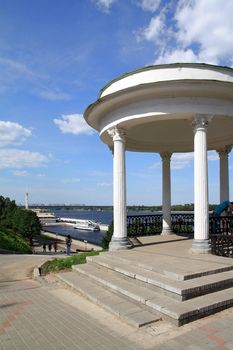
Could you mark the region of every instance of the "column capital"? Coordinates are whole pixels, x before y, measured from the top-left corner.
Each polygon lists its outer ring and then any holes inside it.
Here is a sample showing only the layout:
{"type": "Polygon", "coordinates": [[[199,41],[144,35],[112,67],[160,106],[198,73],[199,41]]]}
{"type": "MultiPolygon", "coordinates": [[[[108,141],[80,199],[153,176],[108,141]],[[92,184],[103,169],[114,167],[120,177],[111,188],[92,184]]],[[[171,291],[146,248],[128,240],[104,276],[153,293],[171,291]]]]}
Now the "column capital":
{"type": "Polygon", "coordinates": [[[122,129],[115,126],[116,127],[113,127],[107,130],[108,134],[112,137],[113,141],[120,141],[125,142],[125,138],[126,134],[125,130],[122,129]]]}
{"type": "Polygon", "coordinates": [[[170,161],[172,154],[171,152],[164,152],[160,153],[160,154],[162,161],[170,161]]]}
{"type": "Polygon", "coordinates": [[[232,150],[232,146],[231,145],[227,145],[227,146],[217,149],[216,151],[219,155],[219,157],[226,156],[228,157],[228,155],[231,151],[232,150]]]}
{"type": "Polygon", "coordinates": [[[194,133],[197,129],[201,129],[206,130],[209,124],[212,120],[213,116],[212,115],[200,114],[196,114],[192,119],[192,124],[194,131],[194,133]]]}

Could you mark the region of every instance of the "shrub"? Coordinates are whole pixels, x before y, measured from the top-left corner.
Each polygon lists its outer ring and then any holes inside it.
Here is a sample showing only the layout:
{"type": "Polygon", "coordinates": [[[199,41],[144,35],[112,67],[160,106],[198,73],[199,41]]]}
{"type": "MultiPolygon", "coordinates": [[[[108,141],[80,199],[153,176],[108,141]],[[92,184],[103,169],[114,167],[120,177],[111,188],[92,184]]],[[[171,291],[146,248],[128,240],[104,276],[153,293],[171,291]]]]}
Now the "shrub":
{"type": "Polygon", "coordinates": [[[42,274],[44,275],[50,272],[57,272],[61,270],[67,269],[71,269],[72,265],[81,264],[87,263],[86,262],[86,257],[88,256],[92,256],[99,255],[100,251],[92,251],[94,252],[79,253],[70,257],[68,257],[60,259],[53,259],[55,260],[45,262],[41,267],[42,274]]]}
{"type": "Polygon", "coordinates": [[[113,233],[114,229],[114,225],[113,220],[109,226],[108,230],[102,240],[102,247],[103,249],[107,249],[109,248],[109,244],[111,241],[111,240],[113,233]]]}

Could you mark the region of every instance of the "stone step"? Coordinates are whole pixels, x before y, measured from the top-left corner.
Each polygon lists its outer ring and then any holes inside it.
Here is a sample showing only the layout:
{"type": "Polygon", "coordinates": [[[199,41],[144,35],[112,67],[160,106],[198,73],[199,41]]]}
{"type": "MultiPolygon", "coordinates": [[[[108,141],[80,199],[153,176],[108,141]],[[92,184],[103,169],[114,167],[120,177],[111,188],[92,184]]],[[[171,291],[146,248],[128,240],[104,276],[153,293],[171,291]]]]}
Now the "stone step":
{"type": "Polygon", "coordinates": [[[132,325],[137,327],[141,327],[154,322],[161,320],[161,316],[154,310],[133,300],[132,300],[125,296],[116,292],[108,290],[105,286],[100,285],[91,279],[84,275],[81,275],[75,272],[67,272],[65,273],[60,273],[56,275],[59,280],[68,285],[73,289],[83,295],[90,300],[95,303],[99,305],[108,311],[119,317],[123,320],[132,325]]]}
{"type": "Polygon", "coordinates": [[[115,261],[133,265],[143,269],[155,272],[177,281],[181,281],[200,277],[207,276],[233,270],[233,266],[232,261],[229,261],[229,258],[222,258],[222,263],[217,262],[213,260],[213,256],[209,255],[208,260],[203,267],[203,262],[193,258],[183,258],[178,259],[174,256],[158,255],[157,253],[156,260],[154,254],[143,253],[137,254],[138,252],[133,251],[125,253],[124,251],[110,252],[106,252],[101,254],[100,256],[110,257],[109,258],[115,261]],[[192,267],[189,271],[189,263],[191,267],[195,266],[195,268],[192,272],[192,267]]]}
{"type": "Polygon", "coordinates": [[[205,316],[219,311],[233,305],[233,288],[229,288],[226,290],[215,292],[209,295],[205,295],[185,301],[179,301],[171,298],[146,287],[139,286],[135,280],[131,278],[126,279],[118,273],[114,271],[105,269],[101,269],[92,264],[86,264],[82,265],[73,266],[74,271],[77,271],[79,274],[83,274],[86,278],[91,279],[111,291],[115,291],[155,310],[160,313],[162,318],[170,321],[179,326],[205,316]]]}
{"type": "MultiPolygon", "coordinates": [[[[163,308],[161,311],[166,317],[166,319],[168,315],[172,321],[178,326],[180,326],[193,321],[197,319],[205,317],[233,306],[233,288],[229,288],[229,289],[216,292],[206,295],[201,296],[194,299],[191,299],[183,302],[173,303],[167,306],[163,306],[163,308]]],[[[155,296],[154,300],[148,300],[146,305],[150,306],[156,310],[158,310],[160,306],[156,297],[155,296]]]]}
{"type": "Polygon", "coordinates": [[[87,261],[101,267],[104,267],[117,272],[131,278],[153,285],[156,289],[156,291],[167,295],[178,300],[186,300],[209,293],[228,288],[233,287],[233,270],[227,271],[221,273],[206,275],[192,279],[177,281],[156,272],[135,266],[130,262],[120,261],[116,261],[104,254],[104,255],[87,257],[87,261]]]}
{"type": "Polygon", "coordinates": [[[120,293],[124,295],[145,305],[147,299],[153,298],[155,291],[151,289],[141,285],[134,279],[125,277],[118,273],[109,269],[101,268],[98,267],[93,264],[85,264],[81,265],[73,265],[73,271],[77,271],[81,274],[85,275],[101,284],[110,289],[120,293]]]}

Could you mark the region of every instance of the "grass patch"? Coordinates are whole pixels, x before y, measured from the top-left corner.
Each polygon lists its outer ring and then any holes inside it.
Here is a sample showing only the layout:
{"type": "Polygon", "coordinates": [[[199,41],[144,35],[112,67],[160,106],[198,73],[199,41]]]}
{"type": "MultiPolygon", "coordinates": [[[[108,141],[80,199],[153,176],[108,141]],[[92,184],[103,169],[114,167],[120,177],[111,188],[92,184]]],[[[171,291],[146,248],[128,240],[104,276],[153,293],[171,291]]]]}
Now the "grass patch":
{"type": "Polygon", "coordinates": [[[6,230],[0,230],[0,248],[19,253],[29,254],[32,253],[32,249],[31,248],[25,239],[21,237],[21,236],[11,232],[12,231],[6,230]]]}
{"type": "Polygon", "coordinates": [[[88,256],[92,256],[99,255],[100,252],[103,252],[101,251],[92,251],[94,252],[89,252],[79,253],[72,256],[60,259],[57,258],[53,260],[45,262],[41,267],[41,271],[42,275],[44,275],[51,272],[58,272],[62,270],[64,270],[71,269],[72,265],[82,264],[86,263],[86,257],[88,256]]]}

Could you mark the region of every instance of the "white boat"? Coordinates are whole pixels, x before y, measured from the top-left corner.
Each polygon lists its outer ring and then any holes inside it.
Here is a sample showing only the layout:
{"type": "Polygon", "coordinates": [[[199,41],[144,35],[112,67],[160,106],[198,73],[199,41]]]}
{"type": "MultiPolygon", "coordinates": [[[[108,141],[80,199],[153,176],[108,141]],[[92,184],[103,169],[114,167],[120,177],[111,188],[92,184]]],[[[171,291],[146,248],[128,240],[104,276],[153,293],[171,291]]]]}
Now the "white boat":
{"type": "Polygon", "coordinates": [[[59,222],[63,222],[66,224],[71,225],[76,229],[86,230],[95,231],[99,231],[100,229],[99,223],[96,222],[92,220],[85,219],[67,218],[61,217],[60,219],[59,217],[59,222]]]}
{"type": "Polygon", "coordinates": [[[42,225],[50,225],[56,223],[58,219],[52,212],[47,209],[36,208],[34,209],[30,209],[34,212],[35,212],[40,221],[42,225]]]}
{"type": "Polygon", "coordinates": [[[74,227],[76,229],[86,230],[95,231],[99,231],[100,229],[100,228],[99,224],[94,221],[90,220],[79,219],[75,221],[77,222],[76,223],[74,227]]]}

